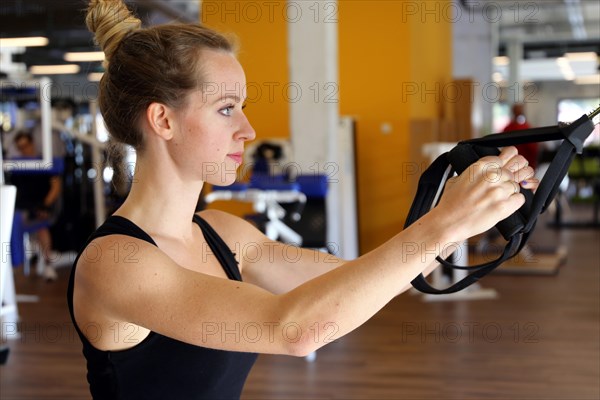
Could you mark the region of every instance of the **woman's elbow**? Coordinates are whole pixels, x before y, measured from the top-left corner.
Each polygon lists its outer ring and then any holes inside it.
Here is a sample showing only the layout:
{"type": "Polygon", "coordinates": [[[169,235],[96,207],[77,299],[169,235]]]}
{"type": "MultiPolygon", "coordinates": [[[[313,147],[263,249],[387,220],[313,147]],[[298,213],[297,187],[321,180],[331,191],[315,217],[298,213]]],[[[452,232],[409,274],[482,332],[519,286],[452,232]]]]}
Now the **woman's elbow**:
{"type": "Polygon", "coordinates": [[[286,354],[290,356],[299,357],[305,357],[315,351],[321,346],[317,343],[316,343],[306,336],[302,335],[298,340],[290,340],[286,341],[285,350],[286,354]]]}

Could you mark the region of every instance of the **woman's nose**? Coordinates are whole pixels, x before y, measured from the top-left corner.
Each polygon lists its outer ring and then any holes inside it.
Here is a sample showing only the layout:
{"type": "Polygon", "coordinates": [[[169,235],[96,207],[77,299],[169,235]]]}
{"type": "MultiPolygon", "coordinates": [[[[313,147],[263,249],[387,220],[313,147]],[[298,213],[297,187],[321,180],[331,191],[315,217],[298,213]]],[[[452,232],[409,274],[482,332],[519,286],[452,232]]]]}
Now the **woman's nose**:
{"type": "Polygon", "coordinates": [[[256,136],[256,133],[254,129],[245,115],[242,114],[242,123],[239,130],[237,135],[239,140],[248,141],[254,140],[256,136]]]}

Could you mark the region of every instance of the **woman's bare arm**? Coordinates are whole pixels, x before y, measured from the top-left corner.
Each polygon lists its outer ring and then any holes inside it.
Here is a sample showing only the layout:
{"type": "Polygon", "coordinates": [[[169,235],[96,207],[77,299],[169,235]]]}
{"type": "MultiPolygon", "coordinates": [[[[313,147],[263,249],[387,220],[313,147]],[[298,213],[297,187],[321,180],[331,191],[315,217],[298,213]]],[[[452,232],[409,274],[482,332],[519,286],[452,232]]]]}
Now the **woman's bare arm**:
{"type": "MultiPolygon", "coordinates": [[[[207,347],[239,351],[304,355],[346,334],[362,324],[405,288],[412,279],[432,264],[439,253],[434,251],[488,229],[520,207],[524,201],[523,195],[513,192],[515,175],[505,169],[497,173],[508,175],[510,179],[493,181],[483,174],[488,169],[485,163],[504,165],[513,155],[511,149],[497,157],[488,157],[457,178],[451,179],[439,205],[428,214],[375,250],[300,285],[279,296],[250,283],[225,280],[182,268],[154,246],[138,240],[139,251],[136,263],[127,263],[123,260],[111,260],[103,256],[97,265],[84,258],[77,269],[75,298],[76,316],[84,315],[89,319],[93,312],[115,321],[129,322],[186,342],[207,347]],[[429,251],[405,251],[407,245],[429,251]],[[83,304],[92,304],[91,309],[83,304]]],[[[114,235],[96,239],[96,245],[107,252],[113,246],[136,239],[114,235]]],[[[207,258],[206,263],[217,263],[215,258],[207,258]]]]}
{"type": "MultiPolygon", "coordinates": [[[[431,256],[413,255],[402,259],[401,242],[421,240],[425,243],[444,241],[442,230],[436,228],[427,233],[425,229],[414,227],[403,232],[378,249],[358,259],[346,263],[341,267],[316,277],[281,295],[275,295],[251,283],[232,281],[192,271],[177,265],[157,248],[143,241],[120,235],[112,235],[94,240],[95,254],[104,254],[91,260],[82,257],[77,267],[74,301],[76,317],[81,327],[95,323],[94,314],[108,326],[130,323],[191,344],[220,349],[252,352],[303,355],[351,331],[368,319],[397,294],[407,281],[423,269],[431,256]],[[133,246],[139,250],[128,260],[114,258],[115,249],[133,246]]],[[[218,261],[207,258],[206,263],[218,261]]],[[[432,225],[423,220],[424,226],[432,225]]]]}

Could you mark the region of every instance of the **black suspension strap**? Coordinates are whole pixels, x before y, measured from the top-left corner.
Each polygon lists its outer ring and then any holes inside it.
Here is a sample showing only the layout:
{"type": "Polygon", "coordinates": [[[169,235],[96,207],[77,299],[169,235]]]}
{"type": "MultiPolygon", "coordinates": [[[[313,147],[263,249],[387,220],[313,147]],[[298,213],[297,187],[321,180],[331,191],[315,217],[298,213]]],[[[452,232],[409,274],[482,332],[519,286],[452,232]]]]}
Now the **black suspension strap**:
{"type": "Polygon", "coordinates": [[[441,289],[432,287],[421,274],[410,283],[418,290],[430,294],[447,294],[459,291],[471,285],[509,259],[517,255],[526,243],[539,215],[545,210],[554,198],[562,181],[567,173],[575,154],[582,154],[583,144],[594,129],[593,118],[600,113],[600,106],[591,113],[583,116],[570,124],[566,124],[491,135],[458,143],[452,150],[439,156],[422,175],[419,181],[417,193],[410,210],[405,225],[405,229],[437,205],[447,179],[455,173],[459,174],[482,157],[500,154],[499,147],[528,143],[561,140],[563,141],[535,193],[528,189],[520,189],[526,200],[523,206],[510,216],[498,223],[496,227],[507,242],[503,251],[497,259],[482,264],[471,266],[459,266],[437,256],[437,261],[446,267],[472,271],[466,277],[447,288],[441,289]]]}

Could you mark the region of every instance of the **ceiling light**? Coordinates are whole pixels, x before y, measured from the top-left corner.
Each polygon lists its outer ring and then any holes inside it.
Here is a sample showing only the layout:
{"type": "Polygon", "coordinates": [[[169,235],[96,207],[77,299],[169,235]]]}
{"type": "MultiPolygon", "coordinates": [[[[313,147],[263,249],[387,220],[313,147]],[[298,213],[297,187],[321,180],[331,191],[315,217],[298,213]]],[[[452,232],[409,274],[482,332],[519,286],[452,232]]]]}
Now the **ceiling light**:
{"type": "Polygon", "coordinates": [[[84,62],[103,61],[105,58],[104,52],[100,51],[95,52],[69,52],[64,54],[64,59],[69,62],[84,62]]]}
{"type": "Polygon", "coordinates": [[[46,46],[49,42],[46,37],[15,37],[13,38],[0,38],[0,47],[33,47],[46,46]]]}
{"type": "Polygon", "coordinates": [[[494,57],[493,60],[494,65],[501,66],[508,65],[510,61],[509,57],[503,56],[496,56],[498,57],[494,57]]]}
{"type": "Polygon", "coordinates": [[[574,83],[580,85],[589,84],[600,85],[600,74],[593,74],[595,75],[590,75],[582,76],[575,78],[574,83]]]}
{"type": "Polygon", "coordinates": [[[89,73],[87,77],[89,81],[93,82],[97,82],[100,81],[103,75],[103,72],[91,72],[93,73],[89,73]]]}
{"type": "Polygon", "coordinates": [[[594,52],[578,52],[574,53],[565,53],[565,57],[570,61],[595,61],[598,59],[598,55],[594,52]]]}
{"type": "Polygon", "coordinates": [[[570,64],[568,59],[564,57],[560,57],[556,59],[556,62],[565,80],[570,81],[574,80],[575,76],[575,74],[570,64]]]}
{"type": "Polygon", "coordinates": [[[40,75],[61,74],[75,74],[79,72],[80,68],[77,64],[64,64],[62,65],[37,65],[29,67],[32,74],[40,75]]]}
{"type": "Polygon", "coordinates": [[[503,74],[499,72],[495,72],[492,74],[492,78],[494,82],[498,83],[503,81],[504,79],[503,74]]]}

